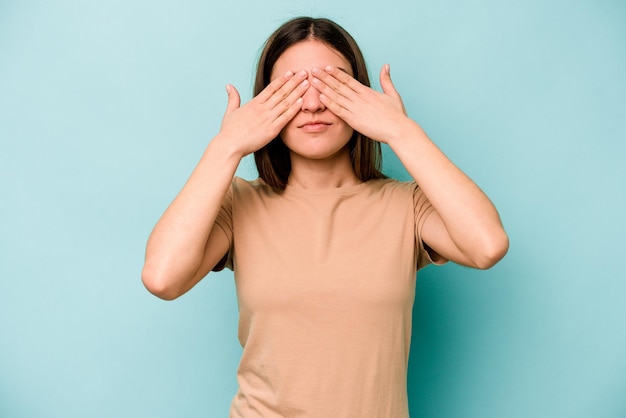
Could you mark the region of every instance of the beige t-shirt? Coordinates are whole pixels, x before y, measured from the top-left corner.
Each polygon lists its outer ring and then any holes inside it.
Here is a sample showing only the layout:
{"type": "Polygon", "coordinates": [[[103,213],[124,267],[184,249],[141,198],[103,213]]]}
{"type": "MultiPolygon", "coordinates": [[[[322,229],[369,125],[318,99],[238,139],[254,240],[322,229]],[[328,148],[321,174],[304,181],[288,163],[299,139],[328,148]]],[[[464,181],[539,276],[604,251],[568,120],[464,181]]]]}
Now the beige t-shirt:
{"type": "Polygon", "coordinates": [[[321,191],[311,191],[290,186],[282,193],[275,192],[261,180],[249,182],[235,177],[216,221],[231,242],[229,253],[215,270],[228,266],[234,271],[240,313],[239,338],[243,351],[237,377],[240,388],[232,402],[230,418],[318,417],[323,418],[408,418],[408,405],[406,383],[416,271],[432,261],[419,238],[421,227],[433,208],[416,184],[388,179],[371,181],[354,186],[321,191]]]}

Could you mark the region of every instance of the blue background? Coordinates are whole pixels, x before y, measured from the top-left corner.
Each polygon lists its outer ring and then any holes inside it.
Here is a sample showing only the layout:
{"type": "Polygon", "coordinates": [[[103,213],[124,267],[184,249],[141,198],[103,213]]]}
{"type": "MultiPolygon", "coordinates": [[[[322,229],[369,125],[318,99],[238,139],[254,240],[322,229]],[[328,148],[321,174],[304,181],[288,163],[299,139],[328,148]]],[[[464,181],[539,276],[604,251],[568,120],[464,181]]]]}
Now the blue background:
{"type": "MultiPolygon", "coordinates": [[[[626,286],[624,264],[626,221],[626,5],[620,0],[418,1],[314,1],[214,2],[194,0],[158,1],[0,0],[0,418],[135,417],[225,417],[236,388],[235,374],[240,352],[237,340],[237,305],[231,272],[211,275],[189,293],[174,302],[163,302],[146,292],[140,281],[145,243],[153,225],[185,181],[211,137],[217,132],[226,102],[225,83],[233,83],[249,100],[255,61],[263,41],[284,20],[301,14],[331,17],[351,32],[364,50],[374,81],[382,64],[387,62],[408,110],[443,150],[487,192],[499,209],[511,240],[511,251],[501,263],[485,273],[451,265],[423,269],[418,279],[409,380],[410,408],[413,417],[626,417],[626,286]]],[[[396,158],[386,149],[385,172],[400,178],[408,177],[396,158]]],[[[251,158],[241,163],[240,175],[255,177],[251,158]]]]}

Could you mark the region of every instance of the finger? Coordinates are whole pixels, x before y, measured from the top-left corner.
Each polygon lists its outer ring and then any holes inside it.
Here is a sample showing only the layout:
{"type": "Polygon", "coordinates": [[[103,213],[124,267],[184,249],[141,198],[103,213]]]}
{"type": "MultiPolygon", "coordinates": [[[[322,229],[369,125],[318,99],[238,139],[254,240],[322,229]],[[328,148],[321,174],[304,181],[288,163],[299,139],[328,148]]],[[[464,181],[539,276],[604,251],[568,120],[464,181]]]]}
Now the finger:
{"type": "Polygon", "coordinates": [[[298,111],[301,110],[303,98],[302,97],[306,91],[310,88],[310,82],[305,79],[294,89],[290,92],[288,96],[278,102],[273,108],[268,110],[275,120],[280,117],[283,113],[294,114],[298,111]]]}
{"type": "Polygon", "coordinates": [[[293,91],[303,87],[302,82],[307,80],[308,74],[304,69],[298,72],[278,88],[272,94],[264,103],[270,108],[273,108],[279,106],[286,108],[290,106],[292,102],[287,103],[286,100],[293,91]]]}
{"type": "Polygon", "coordinates": [[[276,103],[272,101],[276,95],[283,96],[280,98],[285,98],[293,89],[297,87],[300,82],[306,78],[306,73],[303,75],[301,71],[296,74],[292,71],[288,71],[281,76],[277,77],[269,83],[257,97],[261,103],[269,103],[271,107],[276,103]]]}
{"type": "Polygon", "coordinates": [[[352,126],[351,124],[352,116],[353,114],[349,108],[343,105],[339,102],[330,98],[330,97],[323,93],[321,93],[319,97],[321,102],[323,103],[325,107],[338,117],[343,120],[347,123],[352,126]]]}
{"type": "Polygon", "coordinates": [[[289,80],[295,75],[292,71],[288,71],[281,76],[277,77],[268,84],[254,99],[263,103],[266,101],[289,80]]]}
{"type": "Polygon", "coordinates": [[[345,71],[337,67],[330,66],[326,66],[323,71],[318,68],[313,68],[312,71],[313,75],[327,84],[337,91],[342,91],[347,95],[354,91],[359,94],[365,91],[366,87],[345,71]],[[343,88],[348,86],[349,90],[343,88]]]}
{"type": "Polygon", "coordinates": [[[384,64],[380,72],[380,84],[383,91],[386,94],[393,97],[400,98],[399,94],[395,88],[391,79],[390,72],[390,68],[389,64],[384,64]]]}
{"type": "MultiPolygon", "coordinates": [[[[355,94],[354,92],[346,87],[344,87],[344,91],[340,91],[339,87],[334,88],[330,85],[317,78],[313,78],[312,83],[313,87],[320,92],[320,99],[323,95],[326,100],[330,102],[334,105],[344,108],[349,108],[354,102],[350,96],[355,94]],[[345,90],[351,91],[347,94],[345,90]]],[[[330,110],[337,114],[333,110],[334,106],[331,106],[330,110]]],[[[323,102],[325,105],[327,103],[323,102]]]]}
{"type": "Polygon", "coordinates": [[[226,110],[225,114],[229,114],[234,110],[240,107],[240,96],[236,88],[229,84],[225,87],[228,95],[228,101],[226,110]]]}
{"type": "Polygon", "coordinates": [[[293,90],[286,97],[279,100],[273,107],[269,107],[268,103],[274,99],[274,97],[265,104],[269,123],[285,124],[294,117],[297,112],[301,110],[303,101],[302,97],[310,86],[310,82],[305,79],[293,90]]]}
{"type": "Polygon", "coordinates": [[[273,124],[277,130],[282,130],[295,116],[302,108],[303,98],[300,96],[295,99],[289,107],[282,112],[277,115],[273,122],[273,124]]]}

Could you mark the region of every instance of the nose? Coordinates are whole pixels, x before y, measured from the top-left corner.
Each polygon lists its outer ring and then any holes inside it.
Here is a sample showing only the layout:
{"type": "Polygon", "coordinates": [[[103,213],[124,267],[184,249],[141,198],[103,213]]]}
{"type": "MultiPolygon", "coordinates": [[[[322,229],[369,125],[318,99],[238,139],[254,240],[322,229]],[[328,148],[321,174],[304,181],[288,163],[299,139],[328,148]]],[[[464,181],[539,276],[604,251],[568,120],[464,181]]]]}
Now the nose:
{"type": "MultiPolygon", "coordinates": [[[[320,101],[320,92],[316,89],[310,84],[309,87],[303,95],[302,97],[303,101],[302,106],[302,111],[314,113],[323,111],[325,108],[324,104],[320,101]]],[[[309,83],[311,83],[311,75],[309,78],[309,83]]]]}

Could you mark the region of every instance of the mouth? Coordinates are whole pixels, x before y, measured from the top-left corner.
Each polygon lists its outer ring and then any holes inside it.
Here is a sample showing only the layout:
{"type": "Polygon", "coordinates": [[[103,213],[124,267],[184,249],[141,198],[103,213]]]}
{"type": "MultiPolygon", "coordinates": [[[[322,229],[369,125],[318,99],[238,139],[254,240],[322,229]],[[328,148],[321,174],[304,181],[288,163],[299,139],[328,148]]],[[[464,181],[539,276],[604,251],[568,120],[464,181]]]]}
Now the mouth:
{"type": "Polygon", "coordinates": [[[315,120],[313,121],[309,121],[304,123],[299,126],[298,127],[304,131],[307,132],[320,132],[325,130],[332,124],[330,123],[325,121],[319,120],[315,120]]]}

